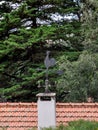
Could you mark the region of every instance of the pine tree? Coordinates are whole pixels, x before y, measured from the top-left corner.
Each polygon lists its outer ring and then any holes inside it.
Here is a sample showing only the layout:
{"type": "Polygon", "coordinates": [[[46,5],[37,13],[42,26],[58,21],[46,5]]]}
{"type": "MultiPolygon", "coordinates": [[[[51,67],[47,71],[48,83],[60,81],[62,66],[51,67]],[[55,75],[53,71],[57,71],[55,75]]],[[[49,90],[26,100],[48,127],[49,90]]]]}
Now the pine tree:
{"type": "Polygon", "coordinates": [[[17,0],[11,1],[13,0],[4,1],[2,0],[0,4],[0,64],[0,92],[4,94],[7,100],[15,101],[35,100],[35,95],[38,91],[37,85],[37,81],[41,78],[43,79],[43,77],[45,73],[45,71],[38,73],[35,68],[43,68],[45,69],[42,62],[43,62],[45,54],[45,49],[47,49],[47,47],[52,47],[55,45],[55,48],[60,45],[61,46],[66,47],[64,48],[71,48],[76,50],[81,49],[79,42],[80,42],[77,37],[78,36],[80,35],[80,22],[79,15],[78,10],[79,12],[79,7],[77,3],[72,0],[46,0],[48,1],[41,0],[43,1],[37,0],[22,0],[24,1],[17,0]],[[69,20],[64,18],[64,17],[69,15],[72,15],[77,17],[77,19],[74,18],[69,20]],[[57,17],[57,15],[62,16],[60,20],[56,20],[52,17],[56,15],[57,17]],[[50,39],[52,42],[52,46],[49,43],[50,39]],[[30,98],[29,100],[28,98],[28,94],[30,98]],[[66,46],[67,43],[67,47],[66,46]]]}

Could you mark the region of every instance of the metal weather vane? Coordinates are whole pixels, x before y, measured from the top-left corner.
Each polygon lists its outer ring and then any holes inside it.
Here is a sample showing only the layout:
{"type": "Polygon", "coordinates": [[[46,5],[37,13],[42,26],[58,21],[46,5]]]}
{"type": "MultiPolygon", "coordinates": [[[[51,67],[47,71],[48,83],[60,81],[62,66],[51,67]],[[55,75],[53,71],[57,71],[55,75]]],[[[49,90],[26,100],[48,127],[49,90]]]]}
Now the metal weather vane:
{"type": "Polygon", "coordinates": [[[48,87],[49,89],[49,85],[48,72],[49,68],[54,66],[56,64],[56,60],[54,58],[50,58],[49,55],[50,55],[50,51],[48,51],[47,50],[46,55],[44,62],[46,69],[46,73],[45,86],[45,92],[49,92],[48,87]]]}
{"type": "MultiPolygon", "coordinates": [[[[48,77],[49,73],[49,68],[55,66],[56,64],[56,60],[54,58],[50,58],[50,51],[46,51],[46,56],[44,60],[44,62],[46,69],[45,81],[45,85],[43,87],[45,87],[45,93],[51,92],[49,90],[50,85],[49,82],[49,75],[48,77]]],[[[63,74],[63,70],[57,70],[57,72],[55,72],[59,75],[62,75],[63,74]]],[[[67,94],[71,91],[64,91],[64,94],[67,94]]],[[[42,87],[40,83],[39,81],[38,88],[42,87]]]]}
{"type": "MultiPolygon", "coordinates": [[[[54,66],[56,64],[56,60],[54,58],[50,58],[50,51],[46,51],[46,56],[44,60],[44,63],[46,68],[45,81],[45,86],[44,84],[45,89],[45,93],[51,92],[49,90],[49,86],[50,86],[48,77],[49,73],[49,68],[54,66]]],[[[39,81],[38,88],[42,87],[39,81]]]]}
{"type": "Polygon", "coordinates": [[[46,55],[44,62],[46,69],[46,78],[48,78],[48,71],[49,67],[51,67],[55,65],[56,64],[56,60],[54,58],[50,58],[49,55],[50,55],[50,51],[48,51],[47,50],[46,55]]]}

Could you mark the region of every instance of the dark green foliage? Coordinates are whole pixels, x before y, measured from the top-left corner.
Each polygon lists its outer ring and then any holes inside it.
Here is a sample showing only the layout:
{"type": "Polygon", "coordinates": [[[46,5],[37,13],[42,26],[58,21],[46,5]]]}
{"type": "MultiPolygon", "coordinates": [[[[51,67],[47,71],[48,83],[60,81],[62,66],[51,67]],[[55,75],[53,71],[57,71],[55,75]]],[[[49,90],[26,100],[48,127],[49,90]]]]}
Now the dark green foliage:
{"type": "Polygon", "coordinates": [[[82,12],[81,19],[81,35],[83,40],[82,43],[84,46],[84,50],[79,57],[80,58],[76,61],[71,62],[68,60],[65,59],[67,58],[63,55],[60,60],[59,67],[65,71],[63,77],[62,75],[60,80],[58,80],[57,94],[58,100],[62,101],[81,102],[87,102],[87,98],[89,97],[93,98],[93,101],[98,101],[98,92],[97,94],[98,88],[98,66],[98,61],[97,63],[98,57],[98,37],[97,39],[98,23],[97,17],[98,11],[98,2],[97,0],[93,1],[92,0],[89,0],[85,1],[80,1],[82,2],[81,7],[81,14],[82,12]],[[70,90],[71,92],[70,94],[66,96],[63,92],[66,90],[70,90]],[[62,98],[59,97],[63,96],[62,97],[62,98]],[[62,90],[61,88],[62,86],[62,90]]]}
{"type": "MultiPolygon", "coordinates": [[[[84,49],[80,42],[83,39],[79,39],[80,34],[81,36],[80,29],[80,23],[78,11],[79,11],[79,7],[77,3],[72,0],[69,1],[65,0],[49,0],[45,1],[33,0],[25,0],[21,1],[17,0],[11,1],[13,0],[8,0],[6,1],[1,1],[0,6],[0,93],[3,93],[7,101],[36,101],[36,96],[35,96],[39,91],[43,91],[43,89],[39,90],[38,91],[37,84],[38,86],[37,81],[40,80],[44,81],[45,77],[45,68],[43,62],[45,57],[45,53],[47,49],[51,50],[54,57],[59,58],[59,56],[60,52],[65,51],[76,51],[84,49]],[[65,15],[70,16],[68,15],[76,15],[77,19],[64,19],[65,15]],[[53,19],[53,15],[56,15],[54,14],[62,16],[62,19],[58,20],[53,19]],[[37,68],[40,68],[44,70],[40,72],[37,72],[37,68]],[[52,43],[48,42],[51,41],[52,43]]],[[[69,53],[68,56],[70,60],[77,59],[77,55],[76,57],[74,53],[73,59],[70,58],[72,58],[69,53]]],[[[54,74],[50,74],[50,80],[53,78],[57,80],[57,78],[54,74]]]]}
{"type": "Polygon", "coordinates": [[[93,1],[89,0],[88,1],[70,0],[49,0],[45,1],[33,0],[22,0],[24,1],[16,0],[8,0],[6,1],[1,1],[0,6],[0,89],[1,97],[5,98],[8,101],[36,101],[36,94],[39,92],[43,92],[45,88],[40,88],[40,91],[37,87],[39,81],[43,86],[45,78],[45,67],[43,62],[45,57],[46,50],[51,50],[51,56],[55,57],[57,63],[55,67],[50,69],[49,74],[49,79],[52,85],[51,91],[57,92],[57,101],[68,101],[79,102],[85,101],[90,96],[94,98],[94,101],[98,101],[98,96],[97,92],[98,90],[96,86],[98,86],[98,74],[97,70],[98,62],[98,57],[97,53],[98,47],[98,25],[97,27],[98,22],[97,18],[98,10],[98,4],[97,0],[93,1]],[[55,72],[59,69],[63,69],[64,73],[65,74],[58,76],[55,72]],[[71,90],[71,95],[69,94],[65,98],[64,91],[71,90]],[[71,19],[66,18],[65,16],[72,16],[71,19]],[[58,84],[56,89],[54,81],[58,84]],[[84,49],[88,51],[80,52],[84,49]],[[62,16],[62,18],[59,17],[62,16]]]}
{"type": "Polygon", "coordinates": [[[83,22],[81,28],[82,26],[82,34],[84,37],[83,44],[85,45],[85,49],[93,53],[97,53],[98,51],[98,35],[97,37],[98,33],[98,22],[97,18],[98,12],[98,2],[97,0],[93,1],[89,0],[87,1],[86,2],[85,0],[84,5],[81,10],[82,10],[83,14],[82,18],[81,16],[81,21],[83,22]]]}
{"type": "Polygon", "coordinates": [[[97,55],[93,55],[85,51],[79,57],[77,61],[69,62],[71,61],[66,60],[66,57],[62,56],[60,62],[60,69],[64,70],[64,73],[57,82],[58,82],[57,93],[59,100],[62,95],[62,97],[60,101],[64,101],[77,102],[86,102],[88,97],[90,97],[94,98],[94,101],[98,101],[98,93],[97,95],[98,88],[96,87],[98,84],[97,77],[98,79],[98,74],[96,70],[97,68],[97,62],[94,60],[97,59],[97,55]],[[66,97],[63,92],[65,91],[70,91],[72,92],[68,95],[66,97]]]}

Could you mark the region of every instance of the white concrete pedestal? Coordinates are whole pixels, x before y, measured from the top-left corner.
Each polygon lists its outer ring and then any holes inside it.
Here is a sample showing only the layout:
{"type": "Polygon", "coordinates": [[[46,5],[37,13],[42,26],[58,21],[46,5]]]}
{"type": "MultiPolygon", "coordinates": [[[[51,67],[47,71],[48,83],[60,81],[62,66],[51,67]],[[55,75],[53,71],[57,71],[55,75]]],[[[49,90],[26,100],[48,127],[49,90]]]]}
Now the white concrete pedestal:
{"type": "Polygon", "coordinates": [[[38,107],[38,130],[42,130],[43,128],[56,127],[56,106],[55,95],[57,94],[53,93],[39,93],[38,95],[37,93],[38,101],[37,103],[38,107]]]}

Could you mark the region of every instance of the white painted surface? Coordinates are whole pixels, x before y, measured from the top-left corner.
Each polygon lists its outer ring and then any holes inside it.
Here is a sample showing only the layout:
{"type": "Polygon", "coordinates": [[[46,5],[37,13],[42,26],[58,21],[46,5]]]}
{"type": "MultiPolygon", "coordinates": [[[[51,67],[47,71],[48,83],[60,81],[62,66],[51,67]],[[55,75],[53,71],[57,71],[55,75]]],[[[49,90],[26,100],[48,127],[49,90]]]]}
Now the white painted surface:
{"type": "Polygon", "coordinates": [[[49,95],[47,96],[51,98],[49,99],[51,100],[44,100],[40,99],[42,98],[42,96],[46,97],[44,96],[46,95],[41,95],[41,98],[39,95],[38,98],[38,130],[41,130],[43,128],[56,127],[56,107],[55,94],[54,95],[54,96],[50,94],[50,97],[49,95]]]}

